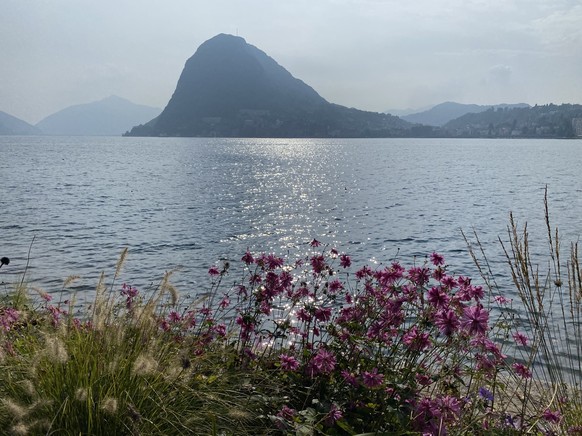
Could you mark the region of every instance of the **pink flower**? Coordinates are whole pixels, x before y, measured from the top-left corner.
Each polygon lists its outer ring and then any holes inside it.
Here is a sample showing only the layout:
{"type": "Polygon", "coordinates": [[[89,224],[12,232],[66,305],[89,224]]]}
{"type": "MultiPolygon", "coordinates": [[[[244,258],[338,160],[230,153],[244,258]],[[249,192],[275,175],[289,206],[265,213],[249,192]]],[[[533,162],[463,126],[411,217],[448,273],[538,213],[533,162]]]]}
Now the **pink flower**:
{"type": "Polygon", "coordinates": [[[475,306],[472,306],[464,309],[463,313],[463,317],[461,321],[461,327],[466,330],[470,334],[476,334],[480,335],[485,334],[488,328],[488,323],[489,313],[485,310],[479,305],[475,306]]]}
{"type": "Polygon", "coordinates": [[[217,335],[221,337],[226,337],[226,328],[225,324],[218,324],[213,328],[217,335]]]}
{"type": "Polygon", "coordinates": [[[329,426],[331,426],[335,424],[335,422],[343,418],[343,414],[341,410],[334,404],[332,404],[330,409],[327,415],[326,414],[325,423],[329,426]]]}
{"type": "Polygon", "coordinates": [[[501,296],[495,296],[494,299],[498,304],[505,305],[511,302],[511,300],[505,297],[501,296]]]}
{"type": "Polygon", "coordinates": [[[342,376],[347,383],[353,386],[358,386],[359,383],[357,379],[353,374],[346,370],[342,370],[341,373],[342,376]]]}
{"type": "Polygon", "coordinates": [[[444,265],[445,261],[443,256],[442,255],[435,252],[434,252],[430,255],[431,263],[432,261],[433,265],[438,266],[444,265]]]}
{"type": "Polygon", "coordinates": [[[518,332],[512,335],[517,344],[524,346],[527,346],[529,340],[527,336],[522,333],[518,332]]]}
{"type": "Polygon", "coordinates": [[[430,344],[429,333],[420,333],[416,325],[405,334],[403,338],[403,342],[411,348],[412,350],[421,351],[427,348],[430,344]]]}
{"type": "Polygon", "coordinates": [[[443,397],[439,397],[437,400],[437,406],[443,419],[449,421],[460,415],[460,408],[461,402],[456,398],[448,395],[443,397]]]}
{"type": "Polygon", "coordinates": [[[41,296],[46,302],[50,302],[52,299],[53,298],[52,295],[49,294],[45,292],[44,291],[41,295],[41,296]]]}
{"type": "Polygon", "coordinates": [[[291,420],[296,416],[297,412],[295,409],[290,408],[286,405],[284,405],[282,409],[276,415],[286,420],[291,420]]]}
{"type": "Polygon", "coordinates": [[[450,301],[450,297],[446,294],[444,290],[439,287],[432,287],[427,293],[427,298],[430,303],[438,309],[443,309],[447,307],[450,301]]]}
{"type": "Polygon", "coordinates": [[[374,368],[371,372],[364,371],[362,374],[362,384],[369,388],[374,388],[379,386],[383,383],[384,379],[384,374],[378,373],[378,369],[374,368]]]}
{"type": "Polygon", "coordinates": [[[532,374],[530,370],[524,365],[516,362],[512,366],[517,375],[518,375],[524,378],[528,379],[532,377],[532,374]]]}
{"type": "Polygon", "coordinates": [[[413,267],[408,270],[408,277],[410,281],[414,284],[418,286],[422,286],[429,281],[429,269],[424,267],[413,267]]]}
{"type": "Polygon", "coordinates": [[[281,368],[286,371],[293,371],[299,368],[300,364],[298,360],[295,357],[283,354],[282,353],[279,357],[281,368]]]}
{"type": "Polygon", "coordinates": [[[312,376],[320,373],[323,374],[328,374],[334,370],[336,364],[336,360],[334,354],[322,348],[320,348],[317,353],[312,359],[310,363],[310,367],[312,376]]]}
{"type": "Polygon", "coordinates": [[[11,307],[6,307],[8,308],[4,308],[3,313],[0,314],[0,326],[6,331],[10,331],[12,327],[16,322],[20,316],[19,312],[15,309],[11,307]]]}
{"type": "Polygon", "coordinates": [[[219,307],[222,309],[224,309],[230,305],[230,298],[229,300],[228,296],[224,296],[220,303],[219,302],[219,307]]]}
{"type": "Polygon", "coordinates": [[[467,287],[467,292],[470,297],[475,299],[478,300],[483,298],[484,296],[484,291],[482,287],[480,286],[475,286],[471,285],[467,287]]]}
{"type": "Polygon", "coordinates": [[[451,308],[447,310],[439,310],[435,316],[435,323],[439,329],[442,334],[449,336],[455,332],[459,326],[459,320],[456,314],[451,308]]]}
{"type": "Polygon", "coordinates": [[[170,324],[164,318],[160,323],[160,328],[164,331],[166,332],[170,330],[170,324]]]}
{"type": "Polygon", "coordinates": [[[181,316],[178,312],[174,311],[171,311],[168,316],[168,320],[173,323],[176,323],[180,321],[181,320],[181,316]]]}

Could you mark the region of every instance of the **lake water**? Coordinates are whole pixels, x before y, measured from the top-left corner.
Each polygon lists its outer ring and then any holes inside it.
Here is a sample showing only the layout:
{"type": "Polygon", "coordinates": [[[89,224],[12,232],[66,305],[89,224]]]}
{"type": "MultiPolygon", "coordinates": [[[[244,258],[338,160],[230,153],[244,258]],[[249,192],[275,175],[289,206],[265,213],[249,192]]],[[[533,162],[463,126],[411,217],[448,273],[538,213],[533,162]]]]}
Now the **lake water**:
{"type": "Polygon", "coordinates": [[[64,279],[71,275],[81,275],[73,288],[90,301],[101,270],[110,278],[122,247],[129,247],[129,255],[121,279],[142,289],[159,282],[165,270],[180,267],[173,280],[183,295],[192,297],[208,290],[207,268],[224,260],[237,262],[246,250],[275,252],[293,257],[306,255],[313,237],[351,255],[356,265],[388,262],[397,257],[406,265],[421,262],[433,251],[443,252],[453,272],[478,278],[460,231],[477,231],[504,294],[516,299],[497,237],[505,238],[510,210],[522,224],[527,220],[535,251],[546,252],[543,199],[547,184],[553,223],[561,228],[564,241],[576,241],[582,234],[582,142],[577,140],[349,139],[212,139],[85,137],[0,137],[0,256],[9,256],[11,263],[0,270],[0,282],[6,290],[26,269],[29,248],[28,281],[52,294],[60,292],[64,279]]]}
{"type": "Polygon", "coordinates": [[[67,275],[81,275],[78,285],[91,292],[102,269],[111,275],[121,248],[130,247],[123,279],[142,287],[159,280],[164,271],[181,266],[174,280],[184,292],[193,294],[206,285],[207,267],[226,259],[237,261],[247,249],[301,255],[309,251],[308,242],[314,237],[352,255],[356,264],[386,262],[397,257],[407,264],[436,250],[445,254],[453,272],[476,275],[460,231],[477,231],[494,265],[504,265],[497,237],[505,237],[509,211],[529,224],[532,235],[545,243],[543,193],[548,185],[552,218],[564,234],[564,240],[576,240],[582,233],[582,141],[546,140],[376,139],[233,139],[74,137],[0,137],[0,256],[10,256],[12,263],[0,271],[0,280],[7,282],[24,270],[32,242],[28,278],[49,292],[57,292],[67,275]]]}

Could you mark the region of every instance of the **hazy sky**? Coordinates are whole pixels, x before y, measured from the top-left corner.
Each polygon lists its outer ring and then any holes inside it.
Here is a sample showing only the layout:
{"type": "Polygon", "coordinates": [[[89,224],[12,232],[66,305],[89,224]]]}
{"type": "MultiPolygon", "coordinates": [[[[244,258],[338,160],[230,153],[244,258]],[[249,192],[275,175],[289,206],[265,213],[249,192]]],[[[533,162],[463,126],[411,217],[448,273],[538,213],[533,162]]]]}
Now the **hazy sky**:
{"type": "Polygon", "coordinates": [[[294,75],[310,85],[330,102],[375,111],[429,106],[445,101],[485,104],[526,102],[531,104],[562,103],[582,103],[582,0],[192,0],[0,0],[0,110],[33,123],[66,106],[99,100],[114,94],[138,103],[163,108],[171,96],[185,62],[203,42],[219,33],[237,34],[268,54],[294,75]]]}

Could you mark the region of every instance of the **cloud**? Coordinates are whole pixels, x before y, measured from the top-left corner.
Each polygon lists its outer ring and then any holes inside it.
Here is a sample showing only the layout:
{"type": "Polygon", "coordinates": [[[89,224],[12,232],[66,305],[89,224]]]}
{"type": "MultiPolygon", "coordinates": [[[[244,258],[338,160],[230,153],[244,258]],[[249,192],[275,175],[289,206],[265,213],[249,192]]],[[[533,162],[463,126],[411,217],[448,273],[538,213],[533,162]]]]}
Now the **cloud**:
{"type": "Polygon", "coordinates": [[[488,77],[487,81],[491,84],[499,86],[505,86],[510,84],[511,80],[512,72],[512,68],[507,65],[495,65],[489,69],[488,73],[488,77]]]}

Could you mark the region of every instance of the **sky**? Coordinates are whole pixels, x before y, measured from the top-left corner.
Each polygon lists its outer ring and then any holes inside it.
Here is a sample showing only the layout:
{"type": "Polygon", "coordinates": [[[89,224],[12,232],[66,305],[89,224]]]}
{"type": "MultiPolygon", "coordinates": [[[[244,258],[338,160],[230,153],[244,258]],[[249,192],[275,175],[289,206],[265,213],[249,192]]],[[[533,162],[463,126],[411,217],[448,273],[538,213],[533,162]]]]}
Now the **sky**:
{"type": "Polygon", "coordinates": [[[582,103],[582,0],[149,0],[0,0],[0,110],[34,124],[47,116],[68,106],[96,101],[114,94],[140,104],[163,108],[170,99],[185,62],[203,42],[220,33],[237,35],[264,51],[292,74],[311,86],[327,101],[364,110],[379,111],[426,108],[447,101],[482,104],[515,103],[543,104],[582,103]]]}

